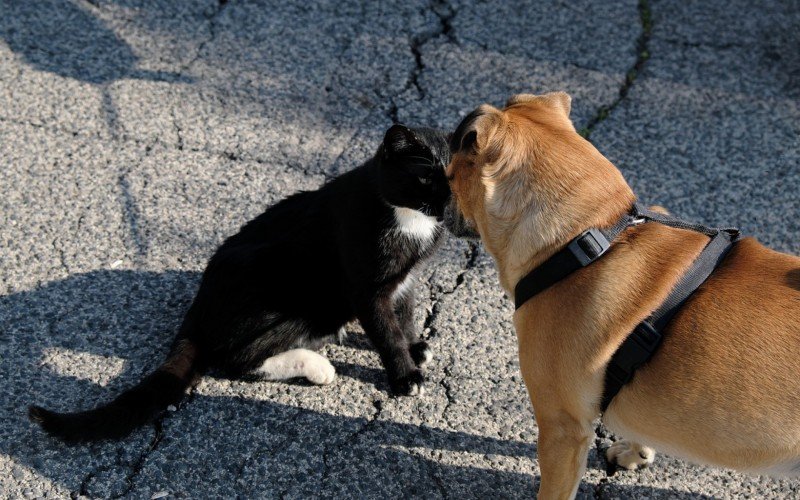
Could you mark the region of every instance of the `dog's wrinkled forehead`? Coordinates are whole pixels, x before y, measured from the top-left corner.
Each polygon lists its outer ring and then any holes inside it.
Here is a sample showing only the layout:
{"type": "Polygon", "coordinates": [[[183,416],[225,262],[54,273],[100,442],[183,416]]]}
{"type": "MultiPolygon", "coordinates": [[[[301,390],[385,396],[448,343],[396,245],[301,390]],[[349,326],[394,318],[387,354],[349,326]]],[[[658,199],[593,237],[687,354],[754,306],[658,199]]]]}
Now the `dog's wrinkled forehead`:
{"type": "MultiPolygon", "coordinates": [[[[510,97],[501,111],[487,104],[482,105],[474,110],[462,120],[451,137],[450,144],[450,150],[452,154],[466,151],[474,145],[482,124],[487,127],[490,123],[501,124],[507,119],[502,116],[512,117],[506,114],[512,107],[514,110],[525,109],[541,117],[545,114],[551,115],[555,114],[559,120],[567,123],[570,129],[572,125],[569,118],[571,99],[569,95],[563,92],[553,92],[542,95],[518,94],[510,97]]],[[[511,114],[517,114],[517,111],[512,111],[511,114]]]]}

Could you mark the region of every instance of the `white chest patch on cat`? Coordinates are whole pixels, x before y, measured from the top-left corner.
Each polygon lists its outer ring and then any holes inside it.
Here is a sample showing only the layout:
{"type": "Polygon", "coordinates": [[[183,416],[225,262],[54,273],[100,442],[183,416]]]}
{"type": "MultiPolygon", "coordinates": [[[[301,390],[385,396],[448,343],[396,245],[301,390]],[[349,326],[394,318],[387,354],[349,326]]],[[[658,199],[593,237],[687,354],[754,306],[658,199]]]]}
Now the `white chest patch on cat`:
{"type": "Polygon", "coordinates": [[[407,236],[413,238],[420,240],[427,241],[432,239],[436,232],[438,225],[435,217],[429,216],[413,209],[402,207],[394,207],[395,217],[397,224],[397,230],[407,236]]]}

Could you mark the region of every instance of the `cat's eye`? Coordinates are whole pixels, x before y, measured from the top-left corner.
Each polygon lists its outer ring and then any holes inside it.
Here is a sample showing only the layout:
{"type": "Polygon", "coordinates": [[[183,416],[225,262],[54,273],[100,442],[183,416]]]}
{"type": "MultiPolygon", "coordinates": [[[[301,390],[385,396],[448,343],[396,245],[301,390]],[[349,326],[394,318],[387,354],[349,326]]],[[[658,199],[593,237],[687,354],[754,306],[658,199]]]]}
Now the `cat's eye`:
{"type": "Polygon", "coordinates": [[[421,184],[426,185],[430,184],[431,183],[431,179],[424,177],[418,177],[418,180],[421,184]]]}

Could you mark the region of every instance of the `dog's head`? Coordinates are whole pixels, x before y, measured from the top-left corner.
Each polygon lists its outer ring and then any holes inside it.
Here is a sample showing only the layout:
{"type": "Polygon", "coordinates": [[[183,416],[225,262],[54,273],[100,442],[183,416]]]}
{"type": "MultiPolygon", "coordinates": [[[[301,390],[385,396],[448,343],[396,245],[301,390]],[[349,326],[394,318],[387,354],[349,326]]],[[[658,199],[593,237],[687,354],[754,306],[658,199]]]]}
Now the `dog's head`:
{"type": "Polygon", "coordinates": [[[529,257],[549,247],[558,246],[588,227],[608,225],[630,207],[635,198],[618,170],[589,143],[578,134],[569,118],[571,99],[565,92],[556,92],[537,96],[524,94],[512,97],[502,110],[489,105],[481,105],[461,122],[451,139],[452,159],[446,171],[452,192],[451,202],[445,215],[445,223],[456,236],[480,236],[490,253],[499,258],[509,252],[516,254],[522,252],[529,257]]]}

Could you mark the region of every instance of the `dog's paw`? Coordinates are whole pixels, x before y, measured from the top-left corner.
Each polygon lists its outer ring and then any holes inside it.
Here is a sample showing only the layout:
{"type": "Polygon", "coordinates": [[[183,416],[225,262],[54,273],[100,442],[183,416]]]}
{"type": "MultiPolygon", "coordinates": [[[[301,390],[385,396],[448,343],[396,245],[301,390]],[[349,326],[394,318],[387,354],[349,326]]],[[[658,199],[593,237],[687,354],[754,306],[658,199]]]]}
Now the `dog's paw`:
{"type": "Polygon", "coordinates": [[[655,452],[653,449],[632,441],[624,440],[618,440],[606,450],[606,457],[610,469],[617,467],[628,470],[635,470],[647,467],[654,462],[655,452]]]}
{"type": "Polygon", "coordinates": [[[420,396],[424,395],[424,378],[422,374],[419,370],[414,370],[407,375],[394,380],[391,384],[392,391],[395,395],[404,396],[420,396]]]}
{"type": "Polygon", "coordinates": [[[409,347],[409,352],[415,364],[419,367],[421,367],[432,360],[433,356],[432,352],[426,341],[421,341],[409,347]]]}

